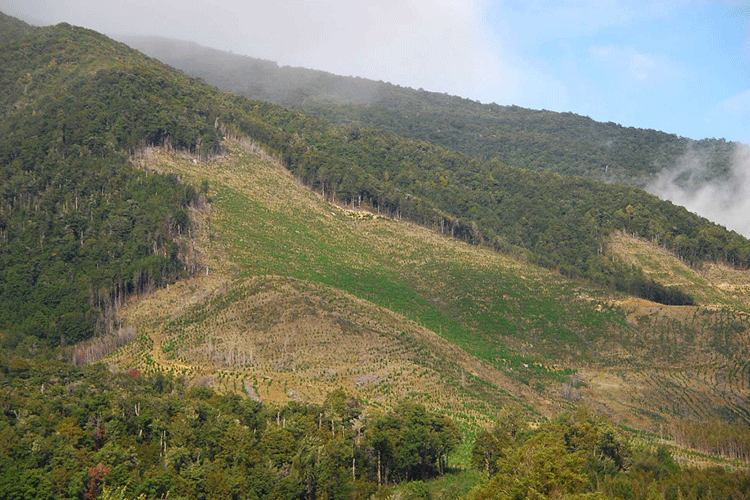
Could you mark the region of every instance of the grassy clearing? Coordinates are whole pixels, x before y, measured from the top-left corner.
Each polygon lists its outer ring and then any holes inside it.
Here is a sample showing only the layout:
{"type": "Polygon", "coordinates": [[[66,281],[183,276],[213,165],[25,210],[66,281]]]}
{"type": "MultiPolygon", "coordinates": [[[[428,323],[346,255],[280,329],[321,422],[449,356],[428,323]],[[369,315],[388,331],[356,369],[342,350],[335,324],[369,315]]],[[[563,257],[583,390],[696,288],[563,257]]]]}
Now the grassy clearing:
{"type": "MultiPolygon", "coordinates": [[[[258,161],[236,146],[225,158],[208,165],[212,178],[220,180],[211,191],[213,206],[211,225],[217,247],[229,256],[241,276],[273,275],[326,284],[391,310],[441,335],[502,369],[506,362],[497,354],[539,341],[540,347],[525,349],[525,364],[558,358],[566,349],[577,357],[585,348],[577,332],[592,331],[591,317],[599,317],[600,329],[605,331],[608,312],[596,311],[590,302],[580,299],[580,285],[572,285],[554,274],[522,264],[487,250],[468,246],[415,226],[383,218],[361,214],[325,203],[315,194],[300,188],[288,173],[273,163],[258,161]]],[[[163,169],[172,168],[194,182],[206,177],[205,166],[162,156],[151,159],[163,169]]]]}
{"type": "Polygon", "coordinates": [[[615,233],[610,238],[609,251],[629,264],[640,266],[650,276],[660,283],[670,286],[677,286],[692,295],[700,305],[713,308],[730,308],[750,312],[750,276],[747,272],[733,269],[721,264],[706,264],[700,269],[693,269],[671,252],[648,241],[621,233],[615,233]]]}
{"type": "Polygon", "coordinates": [[[378,408],[407,396],[454,415],[470,436],[504,405],[521,405],[529,415],[550,415],[583,402],[633,428],[650,429],[681,415],[681,407],[693,407],[699,416],[724,411],[744,415],[747,404],[738,401],[747,394],[747,318],[741,307],[742,278],[725,269],[709,268],[701,276],[641,242],[622,237],[621,244],[650,262],[647,272],[674,268],[659,280],[671,283],[679,278],[694,287],[713,286],[700,300],[707,307],[671,308],[642,301],[615,300],[603,291],[482,248],[472,247],[416,226],[330,204],[303,187],[282,167],[246,143],[228,142],[229,153],[206,164],[153,149],[142,159],[144,167],[173,172],[197,186],[208,179],[211,204],[209,211],[195,215],[196,253],[205,261],[206,273],[156,293],[127,309],[125,317],[145,335],[113,356],[113,363],[148,370],[160,369],[228,391],[241,392],[266,401],[322,401],[327,391],[342,386],[378,408]],[[722,284],[735,287],[731,293],[722,291],[722,284]]]}

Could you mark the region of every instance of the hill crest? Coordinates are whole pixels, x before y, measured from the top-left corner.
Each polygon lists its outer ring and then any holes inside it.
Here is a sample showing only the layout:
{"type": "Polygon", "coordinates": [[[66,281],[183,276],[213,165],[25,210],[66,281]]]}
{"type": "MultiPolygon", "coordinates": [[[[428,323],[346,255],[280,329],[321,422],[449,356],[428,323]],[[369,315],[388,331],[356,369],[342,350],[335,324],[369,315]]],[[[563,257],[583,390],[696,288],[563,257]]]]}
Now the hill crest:
{"type": "Polygon", "coordinates": [[[621,126],[612,122],[597,122],[588,117],[568,112],[563,113],[481,103],[456,96],[407,88],[383,82],[354,77],[346,77],[311,69],[283,66],[271,61],[229,53],[188,42],[157,37],[120,37],[128,44],[193,76],[199,77],[222,90],[304,111],[336,123],[382,129],[403,136],[435,143],[483,159],[497,159],[511,166],[533,170],[550,170],[567,175],[580,175],[595,179],[644,187],[654,180],[659,172],[672,167],[688,154],[702,156],[705,160],[694,174],[703,183],[728,177],[736,144],[722,139],[690,139],[660,131],[621,126]]]}

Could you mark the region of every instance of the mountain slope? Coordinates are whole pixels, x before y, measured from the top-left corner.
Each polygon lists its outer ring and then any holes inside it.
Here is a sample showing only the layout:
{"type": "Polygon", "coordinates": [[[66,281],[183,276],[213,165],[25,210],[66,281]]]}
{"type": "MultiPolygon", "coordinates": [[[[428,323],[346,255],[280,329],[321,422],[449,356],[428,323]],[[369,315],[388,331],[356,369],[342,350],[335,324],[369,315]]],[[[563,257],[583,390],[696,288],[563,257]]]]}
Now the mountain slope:
{"type": "MultiPolygon", "coordinates": [[[[646,237],[655,244],[671,245],[680,259],[697,267],[716,260],[747,267],[750,257],[747,240],[636,189],[516,169],[380,131],[341,127],[269,104],[225,94],[91,31],[63,25],[36,30],[2,49],[3,117],[0,151],[5,206],[3,258],[17,260],[3,268],[3,294],[22,292],[7,306],[7,333],[42,337],[63,313],[55,309],[35,323],[17,323],[19,310],[51,307],[49,299],[32,295],[55,276],[59,293],[66,277],[73,292],[58,294],[74,307],[91,306],[88,295],[110,284],[117,308],[129,306],[123,318],[140,338],[111,357],[120,366],[182,374],[194,381],[271,399],[319,399],[326,388],[342,385],[387,405],[405,394],[458,413],[493,415],[499,406],[517,402],[531,414],[550,414],[584,400],[602,411],[618,405],[617,421],[652,430],[677,417],[747,419],[748,316],[743,296],[724,296],[722,289],[697,296],[698,306],[665,307],[651,302],[633,304],[607,286],[624,279],[621,288],[662,299],[672,297],[673,276],[648,277],[650,255],[619,257],[610,239],[620,229],[646,237]],[[7,285],[19,275],[6,272],[29,262],[37,274],[26,289],[7,285]],[[627,398],[611,400],[612,380],[637,381],[627,398]],[[66,254],[27,221],[46,220],[66,254]],[[90,188],[70,174],[103,180],[90,188]],[[92,240],[109,244],[100,253],[86,244],[92,240]],[[176,277],[198,272],[201,276],[175,284],[176,277]],[[172,212],[159,212],[161,195],[172,212]],[[533,265],[535,260],[569,275],[533,265]],[[163,273],[167,263],[175,263],[174,273],[163,273]],[[116,189],[119,182],[135,191],[116,189]]],[[[88,341],[68,350],[75,359],[96,358],[107,351],[106,338],[88,341]]]]}
{"type": "MultiPolygon", "coordinates": [[[[420,141],[405,141],[390,134],[352,126],[341,129],[298,115],[279,117],[275,108],[260,108],[260,114],[283,130],[296,134],[292,141],[273,136],[261,140],[283,158],[286,166],[313,188],[338,201],[355,206],[365,206],[427,225],[470,242],[491,245],[505,251],[518,246],[531,252],[530,260],[571,275],[583,276],[616,289],[667,304],[690,304],[691,298],[678,289],[667,288],[642,276],[638,271],[601,257],[611,231],[624,230],[659,242],[695,265],[708,261],[722,261],[741,268],[748,268],[748,241],[678,207],[637,190],[546,173],[536,174],[511,168],[497,161],[488,162],[420,141]]],[[[192,64],[208,64],[211,70],[204,74],[211,78],[246,69],[265,82],[272,76],[282,78],[273,88],[293,87],[301,80],[282,74],[290,68],[274,69],[273,63],[252,61],[250,66],[235,65],[237,56],[210,51],[211,59],[193,55],[178,42],[169,42],[157,56],[168,56],[172,50],[192,64]]],[[[555,147],[575,138],[577,148],[603,131],[590,121],[591,129],[579,130],[574,120],[568,125],[561,123],[550,129],[544,121],[527,120],[524,126],[533,134],[547,134],[552,128],[569,137],[550,138],[548,146],[528,150],[558,158],[555,147]]],[[[304,70],[293,70],[301,74],[302,85],[312,85],[318,76],[332,87],[315,95],[340,92],[348,100],[365,86],[364,95],[370,95],[380,84],[352,79],[345,85],[333,84],[337,77],[304,70]]],[[[646,144],[659,134],[627,143],[626,150],[658,152],[646,144]]],[[[463,113],[473,118],[478,112],[452,111],[448,114],[460,121],[463,113]]],[[[512,139],[513,147],[525,148],[523,138],[512,139]]],[[[241,130],[256,137],[261,137],[252,126],[241,130]]],[[[554,159],[540,165],[554,167],[554,159]]]]}
{"type": "MultiPolygon", "coordinates": [[[[749,295],[724,294],[729,280],[748,279],[744,273],[725,271],[723,279],[692,278],[702,291],[703,305],[672,307],[610,295],[604,291],[485,249],[470,246],[413,225],[333,205],[302,188],[274,159],[261,156],[252,144],[228,143],[227,154],[205,166],[153,149],[141,161],[150,168],[179,173],[195,183],[211,171],[211,212],[196,243],[208,258],[209,274],[162,291],[126,309],[126,319],[145,335],[109,359],[124,368],[167,370],[224,390],[246,392],[264,401],[320,401],[330,388],[341,387],[375,404],[387,404],[407,395],[474,420],[496,413],[500,406],[522,404],[534,413],[549,415],[582,402],[632,427],[654,430],[679,420],[719,417],[748,419],[746,371],[750,338],[749,295]]],[[[660,254],[642,241],[643,260],[660,254]]]]}
{"type": "Polygon", "coordinates": [[[0,12],[0,44],[6,44],[14,40],[30,34],[32,31],[32,27],[22,21],[7,15],[0,12]]]}
{"type": "Polygon", "coordinates": [[[567,175],[580,175],[610,182],[624,183],[643,187],[662,169],[675,166],[686,153],[704,158],[703,170],[694,172],[693,181],[699,183],[728,175],[736,144],[719,139],[693,140],[658,131],[628,128],[612,123],[600,123],[579,115],[480,103],[466,99],[359,78],[345,77],[303,68],[279,67],[275,62],[227,53],[188,42],[159,38],[123,37],[128,44],[191,75],[199,77],[223,90],[301,110],[337,123],[350,124],[386,130],[403,136],[435,143],[484,159],[497,159],[511,166],[534,170],[550,170],[567,175]]]}
{"type": "Polygon", "coordinates": [[[15,39],[3,45],[0,54],[0,114],[0,179],[0,326],[4,341],[12,346],[30,338],[48,347],[76,342],[116,326],[116,311],[130,295],[142,293],[193,272],[195,262],[186,243],[189,226],[188,209],[201,204],[198,192],[175,177],[134,170],[128,160],[128,153],[144,143],[163,142],[166,135],[176,147],[191,148],[217,132],[192,107],[182,108],[178,134],[164,121],[174,110],[156,76],[166,68],[136,52],[88,30],[62,25],[55,27],[18,29],[15,39]]]}

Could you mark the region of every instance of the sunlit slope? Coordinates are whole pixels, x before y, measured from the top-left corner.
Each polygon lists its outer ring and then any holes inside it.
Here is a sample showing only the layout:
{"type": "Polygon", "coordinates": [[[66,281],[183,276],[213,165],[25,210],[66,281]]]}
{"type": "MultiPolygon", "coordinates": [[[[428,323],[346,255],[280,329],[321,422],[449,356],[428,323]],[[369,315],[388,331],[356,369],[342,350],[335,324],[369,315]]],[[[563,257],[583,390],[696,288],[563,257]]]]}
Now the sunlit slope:
{"type": "MultiPolygon", "coordinates": [[[[31,310],[33,303],[18,294],[20,283],[39,293],[51,273],[42,266],[64,258],[77,273],[114,268],[107,280],[120,288],[108,311],[113,327],[124,301],[126,321],[141,338],[110,358],[119,367],[176,372],[193,381],[271,401],[298,399],[318,401],[328,389],[341,386],[374,403],[386,404],[407,395],[464,415],[492,414],[500,405],[521,404],[531,414],[546,414],[585,403],[630,426],[653,429],[676,418],[748,418],[748,322],[741,273],[707,264],[716,258],[740,264],[750,262],[750,242],[637,190],[514,169],[498,163],[487,163],[431,145],[376,131],[342,128],[273,106],[219,92],[88,30],[61,25],[36,32],[3,49],[2,107],[6,113],[0,163],[11,182],[1,183],[4,250],[44,279],[35,281],[17,272],[3,289],[21,298],[15,311],[31,310]],[[613,295],[584,280],[575,281],[479,245],[490,245],[617,289],[618,278],[648,284],[637,275],[642,267],[659,281],[689,287],[699,305],[673,308],[613,295]],[[152,240],[176,228],[193,277],[175,283],[178,274],[154,284],[114,249],[132,246],[147,256],[159,252],[152,240]],[[174,216],[160,215],[158,202],[135,207],[138,197],[123,193],[117,213],[110,183],[126,176],[137,193],[154,171],[172,174],[170,191],[178,201],[193,189],[200,202],[182,204],[174,216]],[[620,229],[679,247],[700,273],[636,239],[636,252],[619,253],[608,236],[620,229]],[[436,232],[400,221],[326,203],[323,197],[420,222],[436,232]],[[68,173],[94,174],[99,166],[104,183],[87,186],[68,173]],[[39,233],[29,221],[59,232],[60,252],[49,233],[39,233]],[[476,247],[438,235],[438,231],[475,243],[476,247]],[[111,253],[99,245],[113,234],[111,253]],[[147,215],[154,217],[153,227],[140,228],[147,215]],[[263,147],[235,139],[250,135],[263,147]],[[35,183],[39,198],[23,192],[35,183]],[[138,231],[120,231],[129,220],[138,231]],[[272,150],[283,163],[263,153],[272,150]],[[618,257],[635,266],[617,265],[618,257]],[[119,176],[105,169],[117,165],[119,176]]],[[[55,295],[75,305],[86,305],[94,288],[57,265],[55,295]]],[[[54,311],[23,327],[36,336],[49,324],[81,325],[77,319],[54,311]]],[[[169,192],[158,183],[151,183],[155,197],[169,192]]],[[[83,337],[57,336],[60,345],[83,337]]]]}
{"type": "Polygon", "coordinates": [[[331,205],[303,187],[274,161],[233,143],[229,154],[207,165],[151,149],[142,162],[147,167],[179,173],[192,183],[210,179],[211,213],[193,215],[203,221],[197,240],[208,271],[196,280],[160,292],[128,309],[126,318],[150,333],[150,338],[117,355],[123,365],[148,369],[157,365],[231,389],[246,390],[245,381],[277,379],[278,383],[253,389],[261,399],[299,398],[317,400],[330,388],[340,385],[374,399],[400,397],[413,392],[467,409],[481,399],[483,405],[529,400],[539,411],[550,413],[548,395],[536,393],[529,383],[538,380],[547,385],[567,378],[568,371],[558,365],[563,356],[572,359],[586,356],[586,348],[571,327],[583,332],[580,310],[606,323],[612,313],[599,313],[577,288],[555,274],[522,264],[491,251],[470,246],[413,225],[331,205]],[[523,309],[533,312],[524,318],[523,309]]]}
{"type": "Polygon", "coordinates": [[[127,309],[126,317],[144,336],[112,359],[124,367],[166,370],[228,390],[236,390],[264,400],[320,400],[328,389],[341,386],[374,402],[385,403],[410,395],[457,413],[493,414],[500,405],[522,404],[544,415],[585,402],[629,425],[653,429],[679,415],[673,407],[686,407],[683,417],[746,413],[747,384],[741,382],[748,343],[745,314],[694,307],[668,307],[650,303],[617,300],[599,289],[487,250],[453,240],[414,225],[332,205],[300,185],[286,170],[249,143],[229,142],[229,154],[205,164],[152,149],[139,161],[144,167],[178,173],[196,186],[207,180],[212,201],[209,213],[193,215],[200,220],[197,251],[205,257],[206,270],[201,277],[157,293],[127,309]],[[723,324],[731,320],[741,326],[732,336],[720,335],[723,324]],[[735,383],[718,385],[723,372],[732,372],[735,383]],[[632,309],[633,304],[652,309],[632,309]]]}
{"type": "Polygon", "coordinates": [[[690,266],[673,253],[654,243],[619,231],[610,236],[609,251],[628,264],[641,267],[647,275],[658,282],[671,286],[677,286],[686,291],[695,298],[698,303],[708,307],[724,308],[728,307],[746,311],[750,310],[750,272],[734,269],[726,265],[708,262],[704,263],[698,268],[690,266]]]}

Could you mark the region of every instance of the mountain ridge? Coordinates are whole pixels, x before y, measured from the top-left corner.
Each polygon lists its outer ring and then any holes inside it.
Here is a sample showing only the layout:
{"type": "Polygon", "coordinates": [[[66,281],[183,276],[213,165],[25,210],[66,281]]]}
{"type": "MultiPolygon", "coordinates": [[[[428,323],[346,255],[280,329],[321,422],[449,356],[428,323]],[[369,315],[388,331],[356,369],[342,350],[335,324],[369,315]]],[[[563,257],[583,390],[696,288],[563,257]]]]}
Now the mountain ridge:
{"type": "Polygon", "coordinates": [[[404,136],[436,143],[486,160],[495,158],[512,166],[535,170],[549,169],[568,175],[581,175],[610,182],[618,182],[644,187],[663,169],[674,166],[688,152],[705,156],[701,171],[694,171],[696,183],[723,178],[729,174],[736,144],[719,139],[690,139],[651,129],[641,129],[596,121],[574,113],[527,109],[511,105],[484,104],[461,97],[407,88],[392,84],[355,77],[344,77],[322,71],[279,65],[272,61],[237,55],[187,42],[156,37],[119,37],[133,46],[190,74],[201,78],[223,90],[301,110],[337,123],[378,128],[404,136]]]}

